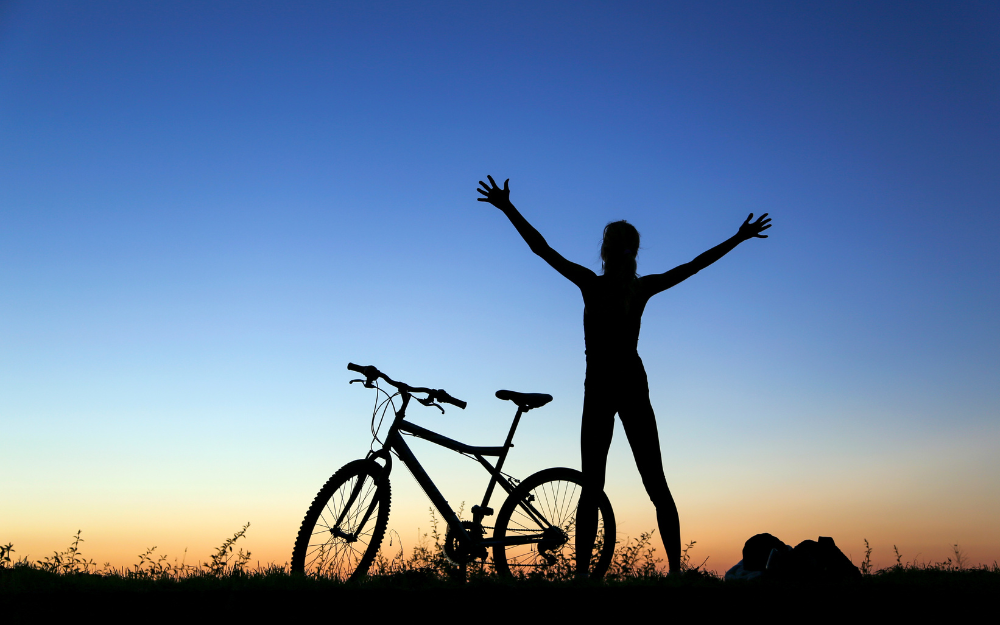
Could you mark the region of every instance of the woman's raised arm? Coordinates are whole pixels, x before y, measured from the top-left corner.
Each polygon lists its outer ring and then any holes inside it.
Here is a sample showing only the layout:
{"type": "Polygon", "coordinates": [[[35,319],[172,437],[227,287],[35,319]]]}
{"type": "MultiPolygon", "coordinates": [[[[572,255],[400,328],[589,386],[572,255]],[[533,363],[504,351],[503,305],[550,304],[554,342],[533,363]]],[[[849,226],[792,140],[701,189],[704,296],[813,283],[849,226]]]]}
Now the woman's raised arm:
{"type": "Polygon", "coordinates": [[[509,179],[505,181],[503,188],[498,187],[492,177],[488,175],[489,185],[480,180],[481,187],[477,191],[486,197],[476,198],[482,202],[487,202],[499,209],[505,214],[534,253],[539,256],[562,275],[578,286],[589,277],[596,277],[591,270],[567,260],[549,246],[542,236],[519,212],[510,201],[509,179]]]}
{"type": "Polygon", "coordinates": [[[765,213],[752,223],[752,212],[734,236],[720,244],[701,254],[690,262],[679,266],[664,273],[647,275],[642,278],[643,282],[650,288],[651,294],[656,294],[672,287],[712,264],[734,249],[739,244],[751,238],[768,238],[762,232],[771,227],[770,220],[765,213]]]}

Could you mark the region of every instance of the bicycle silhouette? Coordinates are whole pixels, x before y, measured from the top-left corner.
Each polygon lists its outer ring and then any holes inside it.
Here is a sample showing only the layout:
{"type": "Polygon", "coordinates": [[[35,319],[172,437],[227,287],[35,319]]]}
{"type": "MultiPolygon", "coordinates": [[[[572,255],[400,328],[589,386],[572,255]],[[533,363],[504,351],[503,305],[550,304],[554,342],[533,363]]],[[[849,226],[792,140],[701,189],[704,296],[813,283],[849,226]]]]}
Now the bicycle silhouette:
{"type": "Polygon", "coordinates": [[[467,404],[441,389],[415,387],[393,380],[374,367],[349,364],[348,369],[366,376],[350,383],[361,382],[378,393],[372,417],[373,442],[367,457],[346,464],[333,475],[320,490],[305,515],[293,549],[291,571],[349,581],[365,576],[378,552],[387,528],[391,497],[390,478],[393,454],[407,467],[448,525],[443,552],[464,574],[466,565],[478,559],[486,563],[492,548],[494,570],[501,576],[553,577],[586,571],[591,578],[599,578],[607,571],[614,553],[616,529],[611,504],[602,490],[587,489],[598,502],[599,525],[604,532],[578,567],[575,540],[577,506],[585,483],[582,472],[568,468],[546,468],[520,482],[502,471],[516,429],[523,414],[551,402],[551,395],[497,390],[496,397],[514,402],[518,408],[504,445],[496,447],[469,446],[418,426],[404,419],[410,400],[445,411],[440,402],[464,409],[467,404]],[[418,437],[476,460],[491,476],[481,504],[472,507],[472,521],[461,521],[403,440],[403,434],[418,437]],[[489,502],[497,485],[507,493],[493,527],[483,526],[483,519],[494,514],[489,502]],[[384,442],[379,440],[375,419],[381,409],[383,420],[390,405],[395,415],[384,442]],[[379,385],[382,380],[396,390],[390,394],[379,385]],[[402,401],[398,411],[395,406],[397,396],[402,401]],[[493,529],[492,537],[486,537],[486,529],[493,529]],[[486,457],[497,457],[495,466],[486,457]]]}

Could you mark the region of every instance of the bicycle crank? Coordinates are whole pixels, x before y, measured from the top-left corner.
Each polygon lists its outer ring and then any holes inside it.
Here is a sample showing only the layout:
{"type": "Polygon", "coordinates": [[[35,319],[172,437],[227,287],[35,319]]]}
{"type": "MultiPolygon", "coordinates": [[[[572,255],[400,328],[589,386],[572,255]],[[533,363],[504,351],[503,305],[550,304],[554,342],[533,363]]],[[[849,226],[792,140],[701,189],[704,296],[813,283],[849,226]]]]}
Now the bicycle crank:
{"type": "MultiPolygon", "coordinates": [[[[485,561],[489,556],[486,547],[480,544],[468,545],[463,549],[461,536],[450,527],[446,533],[443,551],[446,556],[454,565],[461,566],[475,559],[481,559],[485,561]]],[[[462,521],[462,526],[473,540],[477,543],[483,539],[484,535],[483,527],[470,521],[462,521]]]]}

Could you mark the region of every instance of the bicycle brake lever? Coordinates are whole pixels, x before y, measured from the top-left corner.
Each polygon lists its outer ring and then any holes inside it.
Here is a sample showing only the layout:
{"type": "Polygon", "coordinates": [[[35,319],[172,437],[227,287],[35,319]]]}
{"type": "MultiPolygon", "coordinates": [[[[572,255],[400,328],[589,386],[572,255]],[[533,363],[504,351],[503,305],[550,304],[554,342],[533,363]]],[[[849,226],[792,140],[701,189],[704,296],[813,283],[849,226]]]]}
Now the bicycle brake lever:
{"type": "Polygon", "coordinates": [[[430,406],[437,407],[444,415],[445,411],[442,406],[441,406],[436,403],[429,397],[425,399],[415,398],[422,405],[430,407],[430,406]]]}
{"type": "Polygon", "coordinates": [[[350,380],[349,384],[352,384],[358,382],[364,383],[366,381],[362,379],[352,379],[354,380],[350,380]]]}

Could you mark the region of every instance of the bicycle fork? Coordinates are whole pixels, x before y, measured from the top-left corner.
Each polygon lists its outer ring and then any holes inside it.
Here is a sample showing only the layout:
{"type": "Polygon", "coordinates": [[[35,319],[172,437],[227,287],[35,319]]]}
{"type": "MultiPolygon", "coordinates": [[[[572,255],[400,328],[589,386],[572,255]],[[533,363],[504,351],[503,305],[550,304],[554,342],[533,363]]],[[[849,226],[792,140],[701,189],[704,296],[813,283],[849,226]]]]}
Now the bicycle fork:
{"type": "MultiPolygon", "coordinates": [[[[336,537],[344,540],[349,543],[354,543],[357,539],[357,531],[350,533],[345,532],[340,528],[345,516],[359,495],[365,482],[365,476],[362,475],[353,488],[346,504],[340,514],[333,528],[330,529],[331,534],[336,537]]],[[[364,527],[370,516],[375,504],[374,498],[373,501],[366,511],[361,523],[355,527],[359,529],[364,527]]]]}
{"type": "MultiPolygon", "coordinates": [[[[353,533],[342,531],[341,526],[347,513],[361,493],[366,482],[367,475],[362,475],[352,489],[351,493],[336,522],[330,530],[332,535],[349,543],[356,542],[360,532],[367,524],[378,503],[377,493],[380,481],[388,476],[391,461],[386,457],[386,464],[374,480],[375,493],[360,522],[356,525],[353,533]]],[[[381,456],[381,453],[369,454],[369,457],[381,456]]]]}

